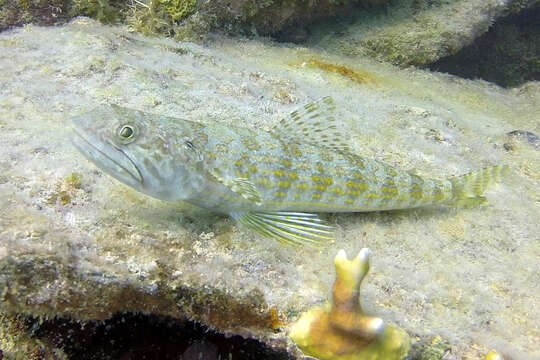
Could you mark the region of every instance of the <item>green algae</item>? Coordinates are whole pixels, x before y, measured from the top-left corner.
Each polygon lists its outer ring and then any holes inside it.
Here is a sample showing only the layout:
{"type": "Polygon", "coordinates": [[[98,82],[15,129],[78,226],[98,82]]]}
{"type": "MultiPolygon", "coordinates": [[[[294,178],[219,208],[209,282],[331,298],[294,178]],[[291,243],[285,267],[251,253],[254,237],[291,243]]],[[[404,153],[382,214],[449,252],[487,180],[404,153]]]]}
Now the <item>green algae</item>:
{"type": "Polygon", "coordinates": [[[179,23],[193,13],[196,9],[197,4],[196,0],[153,0],[145,2],[135,2],[131,8],[127,18],[127,22],[130,27],[146,35],[152,35],[163,34],[169,36],[173,36],[179,31],[178,26],[179,23]]]}
{"type": "Polygon", "coordinates": [[[121,19],[121,15],[120,11],[123,6],[122,2],[118,0],[73,0],[72,16],[83,15],[91,17],[103,23],[115,23],[121,19]]]}
{"type": "Polygon", "coordinates": [[[70,174],[65,178],[65,183],[70,187],[75,189],[79,189],[81,188],[82,180],[82,176],[80,173],[74,172],[70,174]]]}
{"type": "Polygon", "coordinates": [[[178,21],[185,18],[193,12],[197,3],[196,0],[160,0],[159,3],[163,6],[167,13],[173,21],[178,21]]]}

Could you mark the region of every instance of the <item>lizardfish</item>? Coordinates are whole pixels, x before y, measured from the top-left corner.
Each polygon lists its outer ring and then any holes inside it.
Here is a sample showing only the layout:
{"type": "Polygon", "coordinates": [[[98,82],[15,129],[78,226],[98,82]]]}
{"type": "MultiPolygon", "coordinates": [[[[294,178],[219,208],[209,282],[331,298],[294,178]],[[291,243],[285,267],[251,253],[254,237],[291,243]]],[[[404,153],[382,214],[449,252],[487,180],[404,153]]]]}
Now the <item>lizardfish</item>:
{"type": "Polygon", "coordinates": [[[399,170],[383,162],[359,156],[351,152],[337,126],[334,116],[335,104],[329,96],[303,106],[283,120],[271,131],[256,130],[217,123],[205,124],[187,120],[151,114],[114,105],[102,105],[91,111],[72,119],[74,130],[73,143],[86,157],[111,176],[141,192],[159,199],[174,201],[181,200],[228,215],[264,235],[289,243],[317,242],[333,238],[333,228],[318,217],[318,212],[361,212],[411,208],[434,204],[475,204],[485,201],[483,194],[489,185],[498,181],[508,166],[494,166],[460,176],[441,180],[421,177],[410,171],[399,170]]]}

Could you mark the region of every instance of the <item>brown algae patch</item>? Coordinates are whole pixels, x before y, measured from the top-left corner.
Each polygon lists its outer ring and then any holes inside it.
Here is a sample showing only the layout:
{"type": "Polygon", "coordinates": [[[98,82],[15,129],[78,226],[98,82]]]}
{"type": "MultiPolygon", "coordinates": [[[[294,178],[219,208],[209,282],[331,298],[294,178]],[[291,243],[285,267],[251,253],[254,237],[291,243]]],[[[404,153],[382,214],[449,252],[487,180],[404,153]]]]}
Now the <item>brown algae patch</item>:
{"type": "Polygon", "coordinates": [[[335,64],[312,58],[302,63],[302,66],[306,66],[312,68],[323,70],[324,72],[336,74],[346,78],[358,84],[363,85],[370,85],[372,86],[377,85],[378,82],[376,77],[371,73],[364,71],[357,70],[343,65],[335,64]]]}

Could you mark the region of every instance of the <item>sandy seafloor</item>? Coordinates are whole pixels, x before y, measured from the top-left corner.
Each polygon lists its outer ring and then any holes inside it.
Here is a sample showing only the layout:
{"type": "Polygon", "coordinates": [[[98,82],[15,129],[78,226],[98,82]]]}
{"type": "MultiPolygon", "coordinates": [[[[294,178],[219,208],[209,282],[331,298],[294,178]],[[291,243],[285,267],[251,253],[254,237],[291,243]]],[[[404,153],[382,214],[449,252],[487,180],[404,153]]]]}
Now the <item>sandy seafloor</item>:
{"type": "MultiPolygon", "coordinates": [[[[364,284],[362,296],[365,309],[421,338],[439,334],[451,342],[458,357],[478,358],[492,347],[519,359],[540,357],[540,150],[523,138],[512,138],[505,134],[516,129],[540,134],[540,84],[532,83],[506,90],[482,81],[471,81],[414,69],[401,70],[365,59],[353,61],[300,47],[261,41],[219,39],[205,46],[141,37],[119,28],[109,28],[83,18],[65,26],[52,28],[31,26],[0,33],[0,265],[0,289],[11,294],[11,301],[0,302],[0,310],[39,314],[58,314],[80,318],[101,318],[123,309],[121,300],[105,292],[93,299],[89,289],[98,285],[107,288],[130,287],[149,296],[183,284],[196,288],[218,289],[234,299],[250,293],[260,294],[267,305],[276,307],[286,323],[294,321],[301,312],[328,299],[334,275],[332,258],[341,247],[351,256],[366,246],[373,251],[371,272],[364,284]],[[232,221],[193,206],[156,201],[125,187],[84,159],[70,144],[69,118],[105,102],[205,123],[214,121],[267,130],[298,106],[327,95],[333,97],[354,151],[424,175],[442,178],[501,163],[509,164],[513,170],[504,184],[488,192],[488,206],[466,209],[432,208],[380,213],[327,215],[338,228],[337,239],[319,249],[287,247],[238,226],[232,221]],[[65,179],[74,172],[81,175],[81,188],[65,179]],[[347,66],[353,72],[339,71],[328,64],[347,66]],[[71,277],[63,275],[67,266],[71,277]]],[[[223,325],[221,330],[249,334],[264,339],[286,337],[237,320],[234,326],[223,325]]],[[[130,309],[193,316],[195,309],[168,309],[157,301],[130,305],[130,309]]],[[[203,307],[202,321],[212,319],[212,311],[227,312],[203,307]]]]}

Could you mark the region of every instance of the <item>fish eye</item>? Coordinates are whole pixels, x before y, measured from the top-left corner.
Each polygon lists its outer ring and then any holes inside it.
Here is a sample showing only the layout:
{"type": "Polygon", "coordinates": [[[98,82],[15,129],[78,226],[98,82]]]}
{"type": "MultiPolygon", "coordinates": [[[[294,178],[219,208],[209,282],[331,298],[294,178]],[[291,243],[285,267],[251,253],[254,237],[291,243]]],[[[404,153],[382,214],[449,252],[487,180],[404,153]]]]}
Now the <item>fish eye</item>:
{"type": "Polygon", "coordinates": [[[186,147],[192,150],[195,149],[195,145],[190,141],[189,140],[185,141],[185,143],[186,147]]]}
{"type": "Polygon", "coordinates": [[[123,144],[128,144],[126,143],[132,142],[137,134],[137,129],[132,125],[131,125],[126,124],[119,127],[117,133],[120,140],[123,144]]]}
{"type": "Polygon", "coordinates": [[[133,127],[132,127],[128,125],[124,125],[120,130],[119,133],[122,138],[127,139],[131,138],[134,134],[134,132],[133,127]]]}

